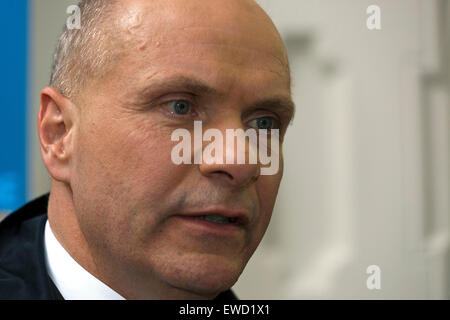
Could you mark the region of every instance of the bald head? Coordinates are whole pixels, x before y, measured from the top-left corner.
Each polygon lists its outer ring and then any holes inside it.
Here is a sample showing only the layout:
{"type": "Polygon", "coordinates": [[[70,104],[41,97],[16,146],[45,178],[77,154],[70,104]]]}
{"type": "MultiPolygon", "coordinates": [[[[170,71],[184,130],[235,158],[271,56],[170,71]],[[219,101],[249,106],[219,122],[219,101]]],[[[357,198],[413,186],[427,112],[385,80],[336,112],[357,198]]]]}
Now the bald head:
{"type": "Polygon", "coordinates": [[[192,0],[82,0],[79,5],[81,13],[81,29],[69,30],[66,25],[59,39],[54,56],[50,84],[66,97],[73,99],[93,80],[100,80],[117,65],[123,56],[141,50],[176,45],[186,33],[181,31],[189,30],[192,37],[205,37],[204,29],[212,27],[235,35],[234,40],[238,40],[234,45],[241,45],[245,51],[250,39],[255,46],[262,45],[272,47],[271,51],[289,73],[288,59],[281,37],[267,14],[252,0],[212,0],[208,1],[192,0]]]}

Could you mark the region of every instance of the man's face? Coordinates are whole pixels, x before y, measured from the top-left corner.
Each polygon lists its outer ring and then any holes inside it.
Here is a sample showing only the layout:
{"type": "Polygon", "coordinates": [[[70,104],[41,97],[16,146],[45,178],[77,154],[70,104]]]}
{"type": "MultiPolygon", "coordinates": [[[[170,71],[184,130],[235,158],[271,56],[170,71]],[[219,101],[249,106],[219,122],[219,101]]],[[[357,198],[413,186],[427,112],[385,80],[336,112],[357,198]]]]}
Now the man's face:
{"type": "Polygon", "coordinates": [[[217,128],[225,135],[225,129],[256,128],[257,118],[271,119],[272,125],[283,135],[291,115],[278,106],[278,101],[290,101],[289,73],[282,43],[267,18],[255,7],[239,1],[131,1],[123,4],[121,26],[130,46],[125,55],[110,74],[85,89],[80,105],[80,120],[74,136],[74,154],[71,179],[74,203],[81,229],[102,270],[117,281],[133,281],[136,288],[150,284],[207,297],[212,297],[233,285],[262,238],[270,219],[282,175],[282,155],[280,150],[280,168],[275,175],[259,175],[260,166],[253,164],[209,164],[175,165],[171,160],[171,150],[178,143],[170,141],[174,129],[185,128],[193,133],[193,120],[202,121],[203,129],[217,128]],[[204,221],[197,216],[212,213],[239,217],[237,222],[226,224],[204,221]],[[123,274],[131,275],[128,280],[123,274]]]}

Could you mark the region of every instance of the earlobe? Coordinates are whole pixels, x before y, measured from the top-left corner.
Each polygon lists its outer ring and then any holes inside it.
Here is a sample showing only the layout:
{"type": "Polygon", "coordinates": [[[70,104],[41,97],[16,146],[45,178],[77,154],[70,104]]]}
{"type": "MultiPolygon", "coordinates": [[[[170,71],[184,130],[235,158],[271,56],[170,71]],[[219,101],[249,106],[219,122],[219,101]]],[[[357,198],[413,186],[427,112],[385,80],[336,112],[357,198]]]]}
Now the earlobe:
{"type": "Polygon", "coordinates": [[[70,158],[72,154],[72,138],[74,110],[74,106],[70,100],[64,97],[54,88],[47,87],[42,90],[41,95],[41,104],[38,117],[38,133],[40,141],[41,153],[43,160],[52,178],[64,182],[69,182],[70,176],[70,158]]]}

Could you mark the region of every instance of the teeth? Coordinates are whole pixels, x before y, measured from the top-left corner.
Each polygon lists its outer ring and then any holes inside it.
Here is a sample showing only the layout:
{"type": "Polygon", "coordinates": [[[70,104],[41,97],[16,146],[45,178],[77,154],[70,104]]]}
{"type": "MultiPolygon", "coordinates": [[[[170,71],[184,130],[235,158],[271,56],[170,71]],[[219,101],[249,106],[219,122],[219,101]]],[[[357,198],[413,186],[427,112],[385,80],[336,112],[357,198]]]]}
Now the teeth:
{"type": "Polygon", "coordinates": [[[230,223],[232,219],[229,219],[225,217],[218,215],[208,215],[206,216],[201,216],[200,218],[207,221],[217,223],[225,224],[230,223]]]}

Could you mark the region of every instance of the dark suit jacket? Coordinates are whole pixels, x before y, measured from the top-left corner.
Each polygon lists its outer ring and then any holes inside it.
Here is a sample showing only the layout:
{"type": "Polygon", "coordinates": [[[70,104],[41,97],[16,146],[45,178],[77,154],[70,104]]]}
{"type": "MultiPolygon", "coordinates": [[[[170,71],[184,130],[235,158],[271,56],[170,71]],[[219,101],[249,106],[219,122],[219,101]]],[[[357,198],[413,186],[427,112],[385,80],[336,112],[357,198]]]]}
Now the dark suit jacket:
{"type": "MultiPolygon", "coordinates": [[[[53,283],[48,275],[45,262],[44,233],[44,229],[47,218],[47,208],[49,195],[48,194],[30,202],[15,212],[6,217],[0,224],[0,299],[57,300],[62,300],[63,298],[53,283]]],[[[232,291],[228,290],[219,295],[215,300],[233,300],[237,299],[232,291]]]]}

